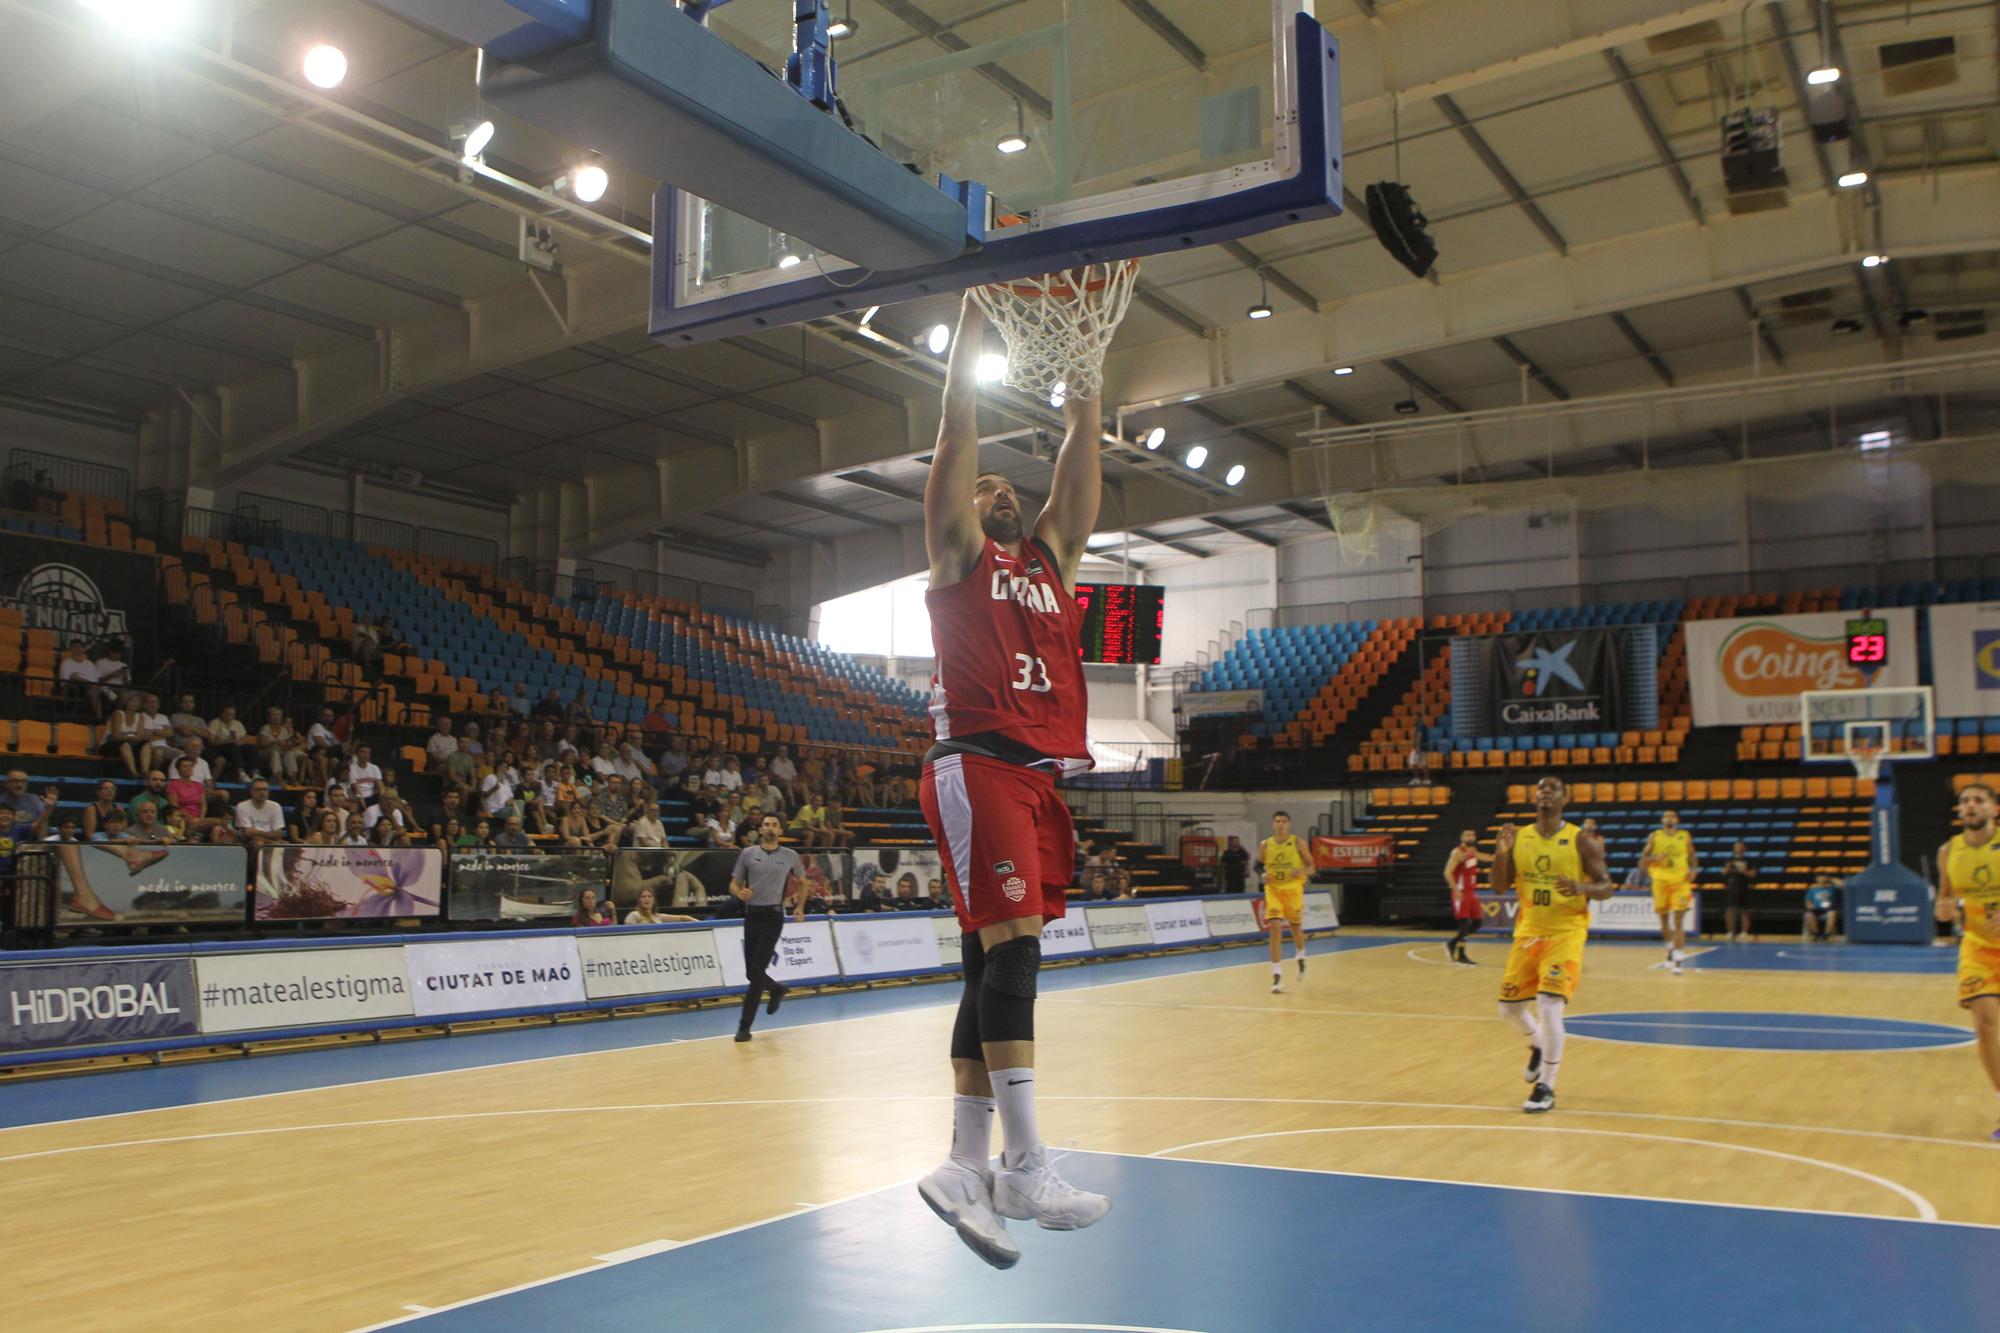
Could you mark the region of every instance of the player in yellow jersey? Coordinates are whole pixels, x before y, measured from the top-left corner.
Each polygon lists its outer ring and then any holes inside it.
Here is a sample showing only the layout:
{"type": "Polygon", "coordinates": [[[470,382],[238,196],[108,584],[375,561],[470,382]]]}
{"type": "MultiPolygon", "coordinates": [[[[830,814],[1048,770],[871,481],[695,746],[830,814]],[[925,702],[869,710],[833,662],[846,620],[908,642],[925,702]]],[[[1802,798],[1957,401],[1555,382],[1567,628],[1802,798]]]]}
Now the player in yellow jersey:
{"type": "Polygon", "coordinates": [[[1262,841],[1257,862],[1265,884],[1265,922],[1269,935],[1273,995],[1282,992],[1282,938],[1285,927],[1290,926],[1299,978],[1305,974],[1305,938],[1303,932],[1304,887],[1312,865],[1306,841],[1292,834],[1289,814],[1281,811],[1273,815],[1273,836],[1262,841]]]}
{"type": "MultiPolygon", "coordinates": [[[[2000,837],[1996,837],[1996,798],[1993,788],[1975,783],[1960,790],[1957,809],[1961,831],[1941,847],[1938,854],[1939,884],[1936,913],[1939,920],[1949,922],[1962,910],[1963,926],[1958,967],[1959,1002],[1971,1013],[1980,1060],[1996,1094],[2000,1098],[2000,837]]],[[[2000,1142],[2000,1127],[1990,1137],[2000,1142]]]]}
{"type": "Polygon", "coordinates": [[[1677,811],[1664,812],[1661,825],[1650,834],[1641,861],[1649,872],[1655,909],[1659,918],[1661,937],[1667,949],[1667,960],[1674,974],[1681,975],[1685,943],[1684,920],[1692,900],[1692,883],[1698,867],[1696,850],[1689,831],[1680,828],[1677,811]]]}
{"type": "Polygon", "coordinates": [[[1578,982],[1589,923],[1589,900],[1609,898],[1615,889],[1606,868],[1602,841],[1562,819],[1567,800],[1566,784],[1560,778],[1545,775],[1534,787],[1535,823],[1521,828],[1504,824],[1497,832],[1489,883],[1496,894],[1514,890],[1518,901],[1516,928],[1500,990],[1499,1014],[1529,1039],[1529,1061],[1522,1077],[1534,1087],[1522,1110],[1534,1114],[1552,1110],[1565,1038],[1564,1013],[1578,982]]]}

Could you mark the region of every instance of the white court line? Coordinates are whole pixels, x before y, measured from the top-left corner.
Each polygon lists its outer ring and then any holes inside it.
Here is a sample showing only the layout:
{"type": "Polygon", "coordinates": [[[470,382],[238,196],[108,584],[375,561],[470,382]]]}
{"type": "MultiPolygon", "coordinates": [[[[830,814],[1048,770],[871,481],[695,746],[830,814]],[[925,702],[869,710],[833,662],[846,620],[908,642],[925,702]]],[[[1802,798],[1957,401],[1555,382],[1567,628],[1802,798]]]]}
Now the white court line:
{"type": "MultiPolygon", "coordinates": [[[[1914,1024],[1923,1023],[1933,1030],[1927,1033],[1836,1027],[1733,1024],[1723,1023],[1679,1022],[1670,1018],[1642,1019],[1616,1018],[1584,1014],[1569,1017],[1567,1023],[1587,1022],[1603,1026],[1657,1027],[1680,1027],[1712,1031],[1768,1032],[1804,1032],[1833,1033],[1852,1036],[1937,1036],[1941,1028],[1962,1034],[1965,1041],[1973,1038],[1973,1030],[1954,1025],[1932,1024],[1925,1020],[1880,1019],[1873,1016],[1849,1015],[1853,1017],[1914,1024]]],[[[1837,1015],[1812,1015],[1823,1019],[1837,1015]]]]}
{"type": "MultiPolygon", "coordinates": [[[[461,1309],[505,1296],[601,1271],[646,1257],[655,1252],[644,1246],[632,1247],[648,1253],[614,1252],[623,1258],[607,1257],[587,1267],[582,1267],[427,1309],[425,1315],[461,1309]]],[[[911,1177],[814,1206],[716,1231],[692,1239],[680,1247],[690,1246],[751,1230],[811,1212],[833,1207],[915,1184],[922,1177],[911,1177]]],[[[367,1333],[408,1324],[423,1315],[413,1315],[385,1321],[358,1329],[353,1333],[367,1333]]]]}
{"type": "Polygon", "coordinates": [[[1420,1019],[1430,1021],[1451,1021],[1496,1024],[1500,1021],[1493,1015],[1472,1015],[1417,1012],[1369,1011],[1292,1006],[1237,1005],[1198,1003],[1105,1000],[1096,1002],[1102,1006],[1210,1010],[1274,1015],[1319,1016],[1396,1019],[1420,1019]]]}
{"type": "MultiPolygon", "coordinates": [[[[650,1051],[666,1045],[733,1039],[733,1034],[726,1032],[709,1036],[669,1038],[600,1050],[580,1051],[478,1063],[474,1065],[268,1091],[5,1126],[0,1126],[0,1134],[64,1125],[71,1125],[131,1116],[161,1114],[282,1097],[378,1086],[384,1084],[518,1067],[563,1060],[630,1055],[650,1051]]],[[[931,1004],[905,1006],[873,1013],[815,1020],[765,1029],[770,1034],[856,1022],[873,1021],[946,1008],[957,1008],[958,998],[931,1004]]],[[[1095,990],[1160,981],[1264,965],[1262,957],[1250,962],[1071,986],[1049,992],[1045,999],[1076,991],[1095,990]]],[[[1370,944],[1310,956],[1331,958],[1346,954],[1359,954],[1398,942],[1394,937],[1383,937],[1380,945],[1370,944]]],[[[1229,944],[1197,956],[1263,946],[1261,939],[1229,944]]],[[[664,1014],[652,1018],[673,1018],[681,1015],[664,1014]]],[[[145,1071],[105,1071],[138,1074],[145,1071]]]]}
{"type": "MultiPolygon", "coordinates": [[[[598,1263],[614,1265],[680,1248],[684,1243],[666,1238],[632,1246],[594,1257],[598,1263]]],[[[802,1208],[809,1208],[814,1205],[797,1205],[802,1208]]]]}
{"type": "Polygon", "coordinates": [[[1064,1330],[1093,1331],[1097,1333],[1200,1333],[1200,1331],[1136,1325],[1085,1323],[1030,1323],[1009,1322],[1003,1323],[961,1324],[911,1326],[902,1328],[873,1330],[869,1333],[984,1333],[990,1331],[1009,1333],[1019,1330],[1064,1330]]]}
{"type": "MultiPolygon", "coordinates": [[[[1716,946],[1705,946],[1683,952],[1681,961],[1685,962],[1715,951],[1716,946]]],[[[1670,959],[1664,959],[1660,962],[1653,964],[1650,970],[1656,971],[1670,969],[1674,962],[1670,959]]]]}
{"type": "Polygon", "coordinates": [[[1321,1134],[1458,1131],[1498,1133],[1566,1134],[1682,1144],[1768,1157],[1845,1174],[1893,1192],[1917,1209],[1917,1221],[1938,1222],[1937,1211],[1928,1199],[1898,1182],[1849,1166],[1770,1149],[1719,1141],[1618,1131],[1539,1124],[1535,1125],[1385,1125],[1314,1128],[1252,1133],[1198,1141],[1159,1150],[1147,1156],[1161,1157],[1194,1149],[1249,1141],[1321,1134]]]}

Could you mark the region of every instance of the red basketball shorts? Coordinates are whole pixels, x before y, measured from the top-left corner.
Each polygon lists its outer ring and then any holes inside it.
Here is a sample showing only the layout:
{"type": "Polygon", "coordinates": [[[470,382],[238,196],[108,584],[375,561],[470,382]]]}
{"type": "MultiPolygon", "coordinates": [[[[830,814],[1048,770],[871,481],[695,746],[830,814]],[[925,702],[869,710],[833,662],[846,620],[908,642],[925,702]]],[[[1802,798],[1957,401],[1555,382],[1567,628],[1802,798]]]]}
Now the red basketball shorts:
{"type": "Polygon", "coordinates": [[[1075,834],[1069,810],[1057,793],[1053,774],[979,756],[954,754],[923,767],[919,803],[939,848],[960,926],[968,933],[1005,920],[1034,916],[1055,920],[1066,913],[1066,890],[1074,874],[1075,834]]]}

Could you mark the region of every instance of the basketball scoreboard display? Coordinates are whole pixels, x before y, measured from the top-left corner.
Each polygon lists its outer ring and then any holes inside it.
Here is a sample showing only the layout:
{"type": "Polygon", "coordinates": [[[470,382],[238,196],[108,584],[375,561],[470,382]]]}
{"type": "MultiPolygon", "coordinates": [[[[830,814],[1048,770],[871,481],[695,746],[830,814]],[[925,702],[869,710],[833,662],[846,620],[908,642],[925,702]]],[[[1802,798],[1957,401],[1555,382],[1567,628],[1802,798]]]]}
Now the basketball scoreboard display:
{"type": "Polygon", "coordinates": [[[1886,619],[1878,618],[1850,618],[1846,623],[1847,661],[1852,666],[1866,670],[1877,670],[1888,665],[1889,628],[1886,619]]]}
{"type": "Polygon", "coordinates": [[[1120,665],[1160,664],[1165,589],[1159,587],[1078,583],[1075,596],[1084,616],[1081,638],[1081,659],[1086,662],[1120,665]]]}

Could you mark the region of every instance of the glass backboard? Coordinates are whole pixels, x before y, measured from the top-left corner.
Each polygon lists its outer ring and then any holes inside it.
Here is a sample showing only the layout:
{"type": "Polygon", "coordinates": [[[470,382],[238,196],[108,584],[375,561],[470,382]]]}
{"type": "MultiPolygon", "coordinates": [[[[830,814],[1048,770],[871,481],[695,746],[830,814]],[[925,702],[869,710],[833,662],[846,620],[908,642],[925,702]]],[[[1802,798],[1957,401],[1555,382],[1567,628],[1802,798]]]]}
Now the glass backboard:
{"type": "Polygon", "coordinates": [[[1865,764],[1926,760],[1935,756],[1935,722],[1931,687],[1877,687],[1860,689],[1804,692],[1800,696],[1802,759],[1808,763],[1861,762],[1865,764]]]}
{"type": "MultiPolygon", "coordinates": [[[[973,225],[986,236],[983,251],[921,270],[879,274],[669,186],[656,199],[655,335],[687,342],[1065,267],[1215,242],[1340,211],[1337,47],[1311,17],[1311,0],[923,0],[837,0],[833,13],[858,20],[853,33],[833,43],[840,100],[852,128],[926,180],[979,181],[993,204],[973,225]]],[[[780,77],[792,47],[794,0],[732,0],[707,18],[709,29],[780,77]]]]}

